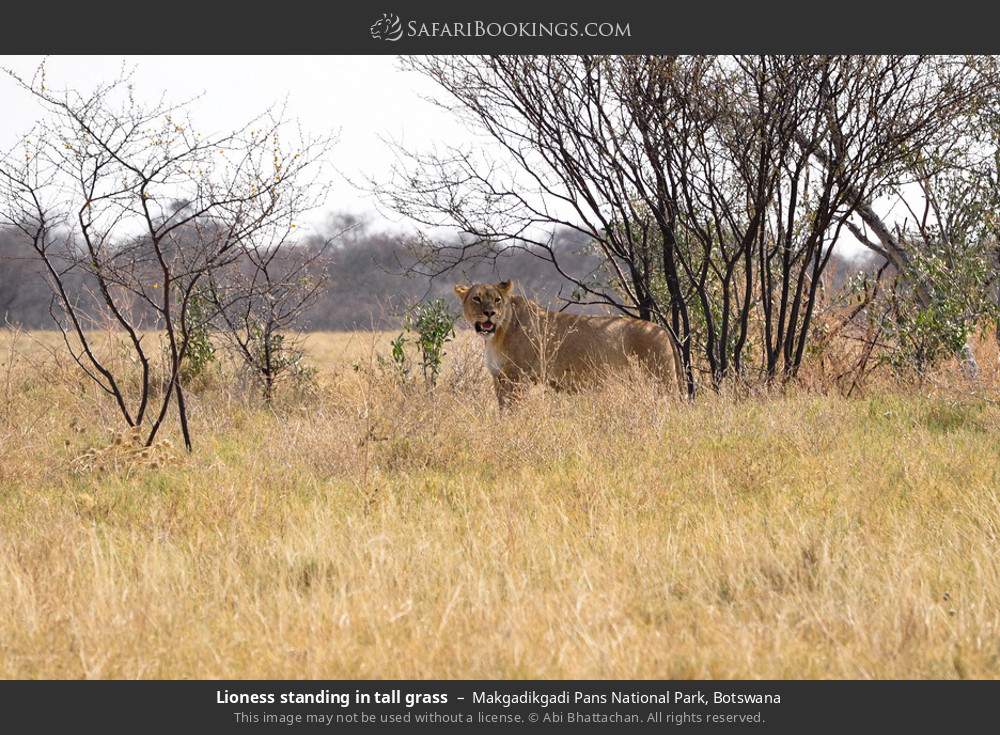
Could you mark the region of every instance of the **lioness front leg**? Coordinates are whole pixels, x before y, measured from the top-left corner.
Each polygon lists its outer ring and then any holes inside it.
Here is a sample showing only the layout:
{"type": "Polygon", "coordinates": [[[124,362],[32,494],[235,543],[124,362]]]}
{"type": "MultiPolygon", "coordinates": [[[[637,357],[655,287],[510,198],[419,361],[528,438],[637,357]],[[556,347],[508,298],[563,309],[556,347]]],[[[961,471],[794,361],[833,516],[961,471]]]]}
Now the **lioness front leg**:
{"type": "Polygon", "coordinates": [[[515,383],[505,376],[499,375],[494,377],[494,386],[498,401],[501,410],[508,408],[513,403],[516,388],[515,383]]]}

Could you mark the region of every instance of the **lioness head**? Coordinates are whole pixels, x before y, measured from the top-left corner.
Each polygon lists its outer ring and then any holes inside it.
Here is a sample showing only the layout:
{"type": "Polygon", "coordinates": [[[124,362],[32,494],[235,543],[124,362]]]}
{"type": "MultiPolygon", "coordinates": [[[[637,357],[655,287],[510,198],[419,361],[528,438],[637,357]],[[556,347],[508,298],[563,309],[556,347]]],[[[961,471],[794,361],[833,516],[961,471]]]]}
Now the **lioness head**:
{"type": "Polygon", "coordinates": [[[511,313],[511,296],[513,285],[512,281],[502,281],[495,284],[476,284],[469,286],[456,285],[454,291],[463,304],[464,315],[477,332],[485,338],[495,335],[498,327],[502,327],[509,321],[511,313]]]}

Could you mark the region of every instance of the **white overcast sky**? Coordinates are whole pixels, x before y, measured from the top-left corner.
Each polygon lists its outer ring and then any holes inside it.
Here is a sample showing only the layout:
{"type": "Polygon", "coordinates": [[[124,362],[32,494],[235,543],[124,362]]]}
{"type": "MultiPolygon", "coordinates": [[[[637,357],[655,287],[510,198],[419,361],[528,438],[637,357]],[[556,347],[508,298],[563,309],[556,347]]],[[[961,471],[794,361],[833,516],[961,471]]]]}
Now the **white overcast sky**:
{"type": "MultiPolygon", "coordinates": [[[[219,132],[242,125],[271,106],[287,101],[289,115],[298,118],[309,133],[337,132],[340,137],[330,160],[338,174],[326,209],[312,217],[312,223],[321,221],[328,213],[344,212],[362,215],[391,229],[405,225],[391,212],[380,210],[373,196],[351,182],[388,179],[394,157],[383,142],[386,138],[405,144],[409,150],[426,150],[441,142],[479,144],[484,142],[451,115],[424,98],[441,94],[434,84],[420,74],[403,70],[396,56],[49,56],[46,62],[46,82],[52,87],[88,89],[97,83],[117,78],[123,64],[134,69],[136,91],[152,102],[165,93],[172,102],[200,95],[191,110],[195,121],[203,132],[219,132]]],[[[0,149],[8,149],[38,119],[42,108],[4,73],[0,76],[0,149]]],[[[39,56],[0,56],[0,66],[29,79],[44,58],[39,56]]],[[[845,232],[838,246],[848,253],[860,246],[845,232]]]]}
{"type": "MultiPolygon", "coordinates": [[[[391,219],[392,213],[379,211],[373,197],[349,183],[367,178],[385,179],[394,160],[382,141],[386,137],[422,150],[441,140],[459,141],[472,135],[449,114],[422,98],[435,92],[434,85],[421,75],[401,70],[396,56],[50,56],[46,62],[46,75],[49,86],[88,89],[100,82],[117,78],[123,63],[135,68],[136,92],[153,102],[164,93],[174,102],[202,94],[191,111],[200,130],[216,132],[241,125],[274,104],[288,103],[288,114],[299,119],[306,130],[313,133],[338,132],[339,140],[331,155],[331,164],[339,172],[326,211],[343,211],[391,219]]],[[[0,147],[7,149],[38,119],[42,109],[6,75],[0,75],[0,147]]],[[[44,57],[0,56],[0,66],[30,78],[44,57]]]]}

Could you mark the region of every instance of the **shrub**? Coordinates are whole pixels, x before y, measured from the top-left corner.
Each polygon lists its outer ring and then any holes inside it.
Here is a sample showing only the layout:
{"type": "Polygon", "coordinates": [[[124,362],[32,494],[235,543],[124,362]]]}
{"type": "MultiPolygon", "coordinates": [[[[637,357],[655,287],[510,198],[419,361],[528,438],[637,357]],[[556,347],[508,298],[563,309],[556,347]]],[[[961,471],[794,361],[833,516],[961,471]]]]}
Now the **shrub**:
{"type": "Polygon", "coordinates": [[[379,357],[380,364],[387,367],[403,382],[409,381],[411,370],[410,361],[406,351],[406,344],[410,343],[416,346],[418,352],[422,377],[426,385],[433,386],[437,383],[445,354],[445,345],[454,339],[456,316],[449,311],[446,301],[439,298],[429,301],[420,303],[410,308],[404,319],[404,332],[400,333],[391,343],[391,350],[389,358],[379,357]]]}
{"type": "Polygon", "coordinates": [[[190,384],[203,376],[208,368],[216,359],[216,351],[211,338],[210,321],[210,303],[206,297],[199,292],[194,292],[188,301],[186,313],[186,322],[188,338],[188,346],[180,367],[180,376],[183,384],[190,384]]]}
{"type": "Polygon", "coordinates": [[[247,334],[243,363],[245,368],[260,385],[266,402],[271,403],[277,383],[289,379],[303,387],[311,384],[316,374],[316,369],[305,364],[305,352],[298,340],[279,332],[269,330],[260,325],[252,325],[247,334]]]}
{"type": "Polygon", "coordinates": [[[985,320],[998,318],[998,308],[992,289],[984,284],[991,284],[991,265],[983,252],[964,252],[958,257],[942,248],[915,253],[911,277],[907,283],[898,283],[891,296],[891,317],[884,325],[885,336],[894,347],[886,356],[887,361],[896,369],[913,369],[921,374],[939,362],[962,352],[972,332],[985,320]],[[916,281],[920,287],[912,285],[916,281]]]}

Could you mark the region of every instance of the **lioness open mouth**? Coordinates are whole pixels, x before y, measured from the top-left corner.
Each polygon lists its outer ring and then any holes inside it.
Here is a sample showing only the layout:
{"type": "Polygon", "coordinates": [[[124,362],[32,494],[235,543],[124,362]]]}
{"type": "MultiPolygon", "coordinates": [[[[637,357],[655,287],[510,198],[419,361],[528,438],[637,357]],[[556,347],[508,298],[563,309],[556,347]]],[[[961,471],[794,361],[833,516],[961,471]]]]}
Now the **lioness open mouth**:
{"type": "Polygon", "coordinates": [[[489,320],[482,322],[476,322],[474,326],[477,333],[484,335],[490,335],[495,334],[496,329],[496,325],[489,320]]]}

